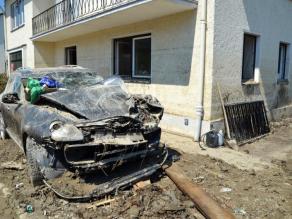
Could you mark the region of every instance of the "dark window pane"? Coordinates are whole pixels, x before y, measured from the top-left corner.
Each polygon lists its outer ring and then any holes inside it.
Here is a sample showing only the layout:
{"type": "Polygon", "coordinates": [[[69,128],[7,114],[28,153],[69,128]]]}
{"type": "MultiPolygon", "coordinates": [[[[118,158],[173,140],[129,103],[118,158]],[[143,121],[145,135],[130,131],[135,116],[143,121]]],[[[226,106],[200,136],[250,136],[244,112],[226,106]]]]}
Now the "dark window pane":
{"type": "Polygon", "coordinates": [[[279,51],[279,55],[278,68],[279,79],[285,79],[286,77],[286,67],[287,51],[287,45],[283,43],[280,43],[279,51]]]}
{"type": "Polygon", "coordinates": [[[76,46],[72,47],[65,48],[65,64],[68,65],[77,65],[77,51],[76,46]]]}
{"type": "Polygon", "coordinates": [[[131,77],[132,73],[132,40],[131,38],[129,39],[125,39],[117,40],[116,43],[116,74],[122,75],[123,76],[127,76],[131,77]]]}
{"type": "Polygon", "coordinates": [[[134,75],[137,76],[150,76],[151,74],[151,38],[146,38],[142,39],[136,39],[134,40],[135,46],[135,64],[134,75]]]}
{"type": "Polygon", "coordinates": [[[24,24],[24,0],[20,0],[15,2],[11,5],[11,21],[12,29],[16,28],[24,24]]]}
{"type": "Polygon", "coordinates": [[[247,35],[247,33],[244,37],[243,59],[243,61],[242,80],[247,80],[254,79],[255,62],[256,50],[256,37],[251,35],[247,35]]]}
{"type": "Polygon", "coordinates": [[[18,68],[22,67],[22,53],[20,50],[19,52],[11,53],[9,59],[10,57],[10,69],[11,71],[15,71],[18,68]]]}

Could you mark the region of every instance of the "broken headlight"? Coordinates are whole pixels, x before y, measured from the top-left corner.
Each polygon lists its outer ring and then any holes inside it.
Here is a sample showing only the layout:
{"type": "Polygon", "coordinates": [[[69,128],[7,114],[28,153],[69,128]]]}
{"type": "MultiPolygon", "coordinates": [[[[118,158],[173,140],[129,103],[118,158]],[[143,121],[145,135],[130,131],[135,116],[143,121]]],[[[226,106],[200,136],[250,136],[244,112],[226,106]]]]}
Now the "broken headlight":
{"type": "Polygon", "coordinates": [[[63,123],[59,121],[54,121],[56,122],[51,123],[50,128],[51,134],[52,132],[51,137],[54,141],[61,142],[72,142],[81,141],[85,138],[84,137],[81,130],[78,129],[78,128],[71,124],[63,124],[63,123]]]}

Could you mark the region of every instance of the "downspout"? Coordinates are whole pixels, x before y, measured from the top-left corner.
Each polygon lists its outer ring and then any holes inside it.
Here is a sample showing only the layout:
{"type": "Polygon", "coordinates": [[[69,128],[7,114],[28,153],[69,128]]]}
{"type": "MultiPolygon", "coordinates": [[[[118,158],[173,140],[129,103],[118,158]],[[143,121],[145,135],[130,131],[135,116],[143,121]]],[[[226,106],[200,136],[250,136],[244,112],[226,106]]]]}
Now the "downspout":
{"type": "MultiPolygon", "coordinates": [[[[5,59],[5,73],[8,74],[8,55],[6,51],[8,47],[6,46],[8,45],[7,42],[8,44],[7,39],[7,32],[6,17],[6,11],[2,8],[1,8],[3,12],[3,23],[4,27],[3,25],[4,29],[4,43],[5,59]]],[[[6,1],[4,0],[4,7],[6,10],[6,1]]]]}
{"type": "Polygon", "coordinates": [[[198,142],[200,139],[201,135],[202,123],[204,112],[203,104],[204,94],[204,84],[205,66],[206,46],[206,40],[207,20],[207,0],[200,0],[201,12],[201,17],[200,21],[201,27],[201,31],[200,33],[201,37],[200,42],[201,46],[200,51],[199,73],[198,80],[199,81],[198,88],[198,101],[196,106],[195,109],[197,117],[195,121],[195,129],[194,140],[198,142]]]}

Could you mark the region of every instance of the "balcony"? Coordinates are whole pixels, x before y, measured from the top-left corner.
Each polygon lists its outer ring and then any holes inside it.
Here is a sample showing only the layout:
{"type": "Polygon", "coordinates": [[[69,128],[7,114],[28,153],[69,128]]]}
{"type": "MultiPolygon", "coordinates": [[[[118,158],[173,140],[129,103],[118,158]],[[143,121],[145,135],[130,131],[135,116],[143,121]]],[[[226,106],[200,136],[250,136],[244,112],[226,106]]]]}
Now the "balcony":
{"type": "Polygon", "coordinates": [[[53,42],[58,40],[62,40],[67,38],[73,34],[75,36],[113,27],[156,18],[196,8],[197,4],[197,0],[64,0],[39,14],[32,19],[33,35],[32,40],[53,42]]]}

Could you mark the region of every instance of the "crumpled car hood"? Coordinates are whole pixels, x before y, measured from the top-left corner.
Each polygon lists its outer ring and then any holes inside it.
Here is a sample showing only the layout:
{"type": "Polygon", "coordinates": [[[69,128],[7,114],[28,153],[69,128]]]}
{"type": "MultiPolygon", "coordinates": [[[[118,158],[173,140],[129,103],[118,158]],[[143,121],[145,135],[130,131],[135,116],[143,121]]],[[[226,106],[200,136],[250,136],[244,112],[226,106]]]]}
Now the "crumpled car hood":
{"type": "Polygon", "coordinates": [[[78,115],[86,119],[93,120],[101,119],[118,116],[129,116],[129,108],[130,106],[128,101],[131,97],[119,86],[107,86],[99,85],[101,86],[84,87],[74,90],[60,90],[55,92],[44,94],[43,93],[42,98],[55,104],[57,104],[78,115]]]}

